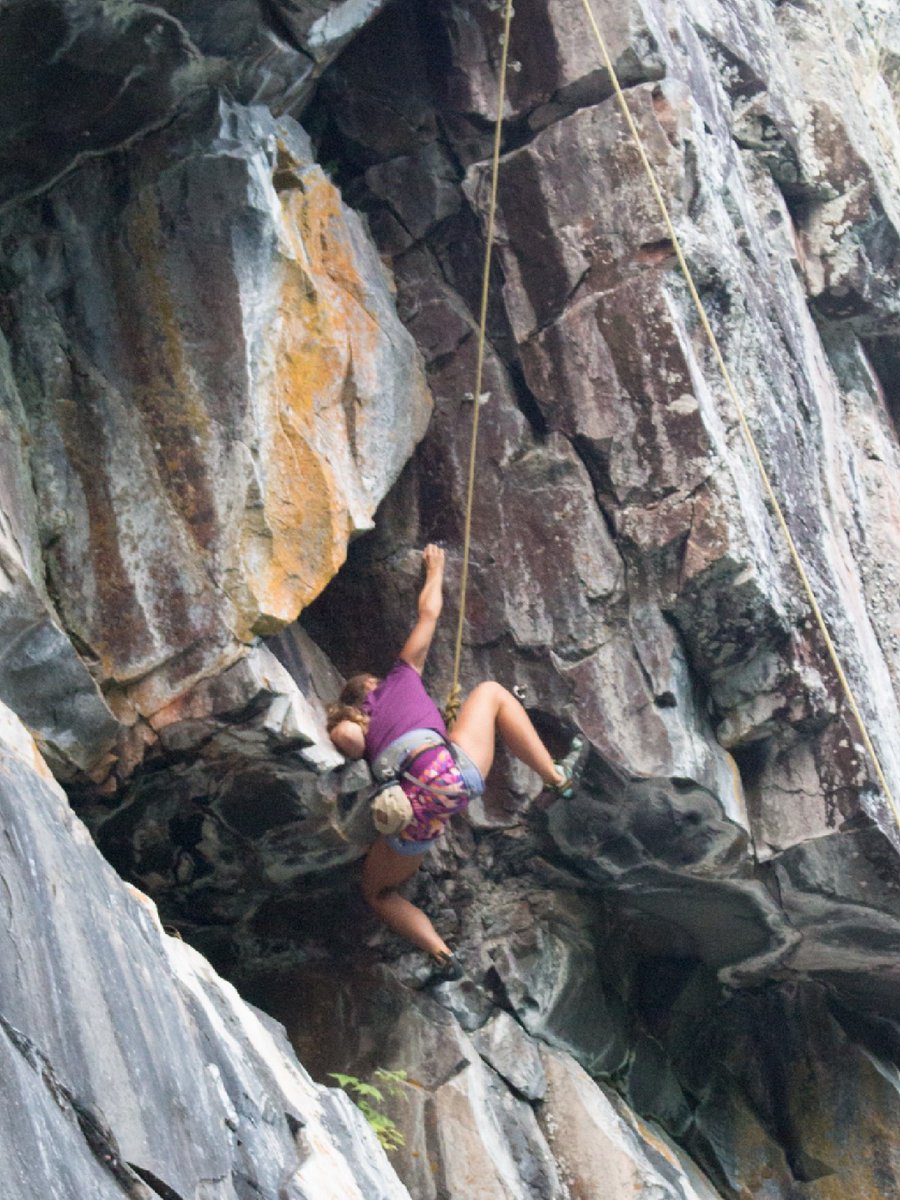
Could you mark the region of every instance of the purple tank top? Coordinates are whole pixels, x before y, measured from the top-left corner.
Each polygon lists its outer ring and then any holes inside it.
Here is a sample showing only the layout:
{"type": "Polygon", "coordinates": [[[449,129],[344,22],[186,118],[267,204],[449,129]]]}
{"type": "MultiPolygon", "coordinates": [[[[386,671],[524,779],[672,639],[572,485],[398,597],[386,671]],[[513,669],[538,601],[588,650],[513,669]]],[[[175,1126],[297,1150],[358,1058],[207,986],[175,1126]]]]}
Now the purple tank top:
{"type": "Polygon", "coordinates": [[[416,728],[432,729],[446,736],[446,726],[438,709],[426,691],[418,671],[399,658],[377,688],[370,692],[360,707],[370,717],[365,739],[365,756],[370,765],[385,748],[402,735],[416,728]]]}

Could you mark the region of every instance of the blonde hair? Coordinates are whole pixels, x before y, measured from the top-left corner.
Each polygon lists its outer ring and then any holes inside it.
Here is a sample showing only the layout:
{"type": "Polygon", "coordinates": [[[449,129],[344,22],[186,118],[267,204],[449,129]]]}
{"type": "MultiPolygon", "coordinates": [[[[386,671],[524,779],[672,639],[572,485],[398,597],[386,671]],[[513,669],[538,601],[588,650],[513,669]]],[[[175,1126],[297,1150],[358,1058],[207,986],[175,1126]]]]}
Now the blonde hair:
{"type": "Polygon", "coordinates": [[[346,682],[336,703],[328,705],[326,709],[326,727],[329,732],[342,721],[350,721],[358,725],[365,733],[369,724],[369,716],[361,710],[360,706],[371,689],[372,674],[362,673],[350,677],[346,682]]]}

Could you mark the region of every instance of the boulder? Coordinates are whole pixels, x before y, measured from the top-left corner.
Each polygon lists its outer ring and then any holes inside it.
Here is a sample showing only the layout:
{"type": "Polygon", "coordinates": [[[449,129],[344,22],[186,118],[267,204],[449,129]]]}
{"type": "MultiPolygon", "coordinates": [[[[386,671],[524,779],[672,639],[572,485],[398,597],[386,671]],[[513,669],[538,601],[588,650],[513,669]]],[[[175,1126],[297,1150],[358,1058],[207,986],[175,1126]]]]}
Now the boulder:
{"type": "Polygon", "coordinates": [[[4,923],[8,967],[0,984],[0,1045],[11,1090],[4,1114],[5,1189],[11,1200],[34,1200],[66,1188],[69,1194],[105,1198],[162,1194],[234,1197],[234,1188],[293,1197],[377,1197],[394,1200],[407,1195],[357,1109],[315,1085],[291,1053],[280,1026],[249,1008],[191,947],[163,932],[152,900],[122,882],[103,859],[38,756],[32,740],[7,708],[0,709],[0,801],[5,831],[2,865],[7,912],[4,923]]]}
{"type": "MultiPolygon", "coordinates": [[[[25,558],[58,607],[32,636],[44,639],[44,649],[21,647],[22,658],[53,658],[54,617],[86,657],[122,725],[171,723],[171,709],[195,683],[230,670],[254,637],[289,624],[339,568],[352,532],[369,526],[376,506],[425,429],[430,405],[414,347],[393,313],[387,277],[358,220],[311,157],[304,133],[291,119],[222,101],[201,130],[176,124],[143,145],[140,154],[99,161],[70,176],[43,206],[26,206],[7,216],[9,295],[3,323],[15,345],[7,370],[9,417],[29,443],[28,478],[36,500],[22,529],[25,558]]],[[[83,720],[101,724],[94,741],[110,734],[109,720],[73,661],[68,689],[82,692],[83,720]]],[[[29,711],[28,721],[40,729],[42,714],[29,711]]]]}
{"type": "Polygon", "coordinates": [[[81,0],[16,0],[5,7],[0,26],[0,76],[4,80],[0,149],[4,170],[0,204],[40,190],[80,163],[145,136],[222,88],[242,103],[265,104],[279,115],[308,99],[317,76],[343,46],[382,6],[381,0],[348,1],[276,0],[268,9],[246,0],[213,7],[198,1],[155,7],[133,2],[115,9],[81,0]]]}
{"type": "Polygon", "coordinates": [[[659,1196],[669,1200],[716,1200],[719,1194],[704,1176],[659,1134],[624,1110],[619,1099],[597,1084],[569,1056],[548,1050],[542,1055],[548,1082],[548,1097],[541,1111],[541,1122],[553,1150],[562,1167],[563,1179],[573,1200],[592,1200],[600,1185],[609,1196],[634,1196],[644,1200],[659,1196]]]}

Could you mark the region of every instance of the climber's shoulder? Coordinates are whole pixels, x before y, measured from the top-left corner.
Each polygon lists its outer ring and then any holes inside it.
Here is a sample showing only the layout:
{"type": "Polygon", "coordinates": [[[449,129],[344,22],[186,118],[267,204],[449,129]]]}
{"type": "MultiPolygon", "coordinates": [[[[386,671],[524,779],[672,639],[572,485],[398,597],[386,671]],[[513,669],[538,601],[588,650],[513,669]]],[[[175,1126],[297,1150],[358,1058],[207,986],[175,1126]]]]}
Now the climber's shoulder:
{"type": "Polygon", "coordinates": [[[336,748],[346,757],[352,759],[359,759],[363,757],[365,750],[365,735],[359,724],[349,720],[344,720],[335,725],[330,732],[331,739],[336,748]]]}

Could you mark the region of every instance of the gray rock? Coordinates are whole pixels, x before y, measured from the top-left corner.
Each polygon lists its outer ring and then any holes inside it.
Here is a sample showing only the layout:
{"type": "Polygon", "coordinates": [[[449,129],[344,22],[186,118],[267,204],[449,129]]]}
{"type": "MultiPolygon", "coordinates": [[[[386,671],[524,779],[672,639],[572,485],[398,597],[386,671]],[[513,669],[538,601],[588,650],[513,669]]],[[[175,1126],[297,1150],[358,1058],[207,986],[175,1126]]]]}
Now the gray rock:
{"type": "Polygon", "coordinates": [[[79,1],[40,4],[33,0],[18,0],[6,7],[0,29],[0,72],[5,84],[0,146],[5,168],[0,203],[47,186],[74,165],[143,137],[222,88],[243,103],[266,104],[280,114],[308,99],[317,76],[346,43],[382,6],[382,0],[277,0],[268,9],[248,0],[213,6],[195,1],[156,7],[136,2],[116,10],[79,1]]]}
{"type": "Polygon", "coordinates": [[[555,1161],[530,1106],[514,1097],[474,1055],[467,1067],[437,1090],[433,1100],[435,1120],[435,1145],[440,1157],[440,1185],[447,1194],[454,1196],[470,1195],[473,1184],[490,1198],[513,1197],[518,1200],[534,1197],[555,1197],[560,1195],[561,1183],[555,1161]]]}
{"type": "Polygon", "coordinates": [[[745,1186],[767,1186],[774,1195],[788,1194],[799,1177],[811,1188],[830,1186],[838,1177],[861,1195],[868,1187],[884,1194],[896,1187],[897,1159],[891,1150],[879,1154],[875,1166],[870,1149],[889,1135],[885,1126],[897,1104],[896,1068],[885,1060],[883,1043],[876,1051],[871,1029],[861,1038],[859,1025],[851,1037],[830,1011],[821,988],[796,988],[780,994],[747,994],[721,1013],[715,1026],[710,1026],[706,1042],[706,1062],[721,1048],[726,1069],[696,1109],[693,1143],[703,1162],[710,1163],[731,1190],[745,1186]],[[860,1125],[845,1120],[848,1112],[861,1111],[860,1104],[869,1113],[865,1153],[859,1144],[860,1125]]]}
{"type": "MultiPolygon", "coordinates": [[[[116,714],[129,728],[120,761],[129,774],[144,740],[132,734],[136,719],[171,724],[171,714],[159,714],[199,682],[229,671],[255,635],[290,623],[340,565],[351,532],[369,526],[373,511],[424,430],[430,407],[414,346],[394,315],[387,278],[359,222],[311,159],[308,139],[292,120],[223,102],[197,124],[176,123],[136,153],[84,167],[59,186],[52,200],[7,214],[10,321],[17,331],[7,379],[9,418],[31,447],[10,505],[34,490],[19,520],[24,559],[58,604],[56,618],[90,662],[116,714]],[[316,424],[303,415],[314,407],[332,415],[316,424]],[[328,255],[343,262],[343,275],[325,264],[328,255]],[[272,419],[281,404],[292,417],[272,419]]],[[[84,743],[109,737],[74,656],[62,672],[84,743]]],[[[20,674],[40,654],[62,664],[52,631],[23,597],[22,625],[33,622],[47,645],[21,648],[20,674]]]]}
{"type": "Polygon", "coordinates": [[[472,1034],[472,1042],[485,1061],[519,1093],[531,1101],[543,1099],[546,1089],[546,1081],[536,1045],[523,1031],[520,1025],[502,1010],[495,1013],[485,1025],[472,1034]]]}
{"type": "MultiPolygon", "coordinates": [[[[766,972],[786,965],[801,939],[755,869],[754,836],[761,859],[867,812],[894,838],[894,817],[875,794],[855,733],[841,717],[835,686],[742,446],[730,434],[733,415],[716,399],[719,383],[696,348],[695,327],[660,221],[614,101],[596,91],[579,43],[561,89],[570,95],[535,136],[511,135],[499,175],[499,273],[490,309],[482,463],[503,466],[474,512],[475,556],[464,671],[524,683],[541,711],[577,720],[614,778],[657,777],[631,792],[605,783],[550,815],[550,835],[578,870],[669,931],[670,945],[724,967],[766,972]],[[565,480],[563,438],[578,452],[589,479],[574,480],[562,513],[539,479],[565,480]],[[585,612],[586,581],[557,596],[556,584],[605,575],[596,606],[585,612]],[[597,504],[609,530],[578,542],[597,504]],[[544,512],[553,512],[552,532],[539,527],[544,512]]],[[[875,462],[897,462],[896,440],[858,357],[868,303],[894,328],[886,261],[869,257],[871,289],[845,279],[841,332],[809,323],[810,266],[827,279],[825,241],[797,243],[794,226],[836,199],[853,215],[846,228],[882,227],[889,246],[896,231],[894,204],[871,191],[882,150],[852,100],[839,116],[823,79],[846,71],[823,20],[777,22],[768,10],[696,5],[690,20],[662,5],[641,14],[667,77],[628,88],[628,97],[698,279],[809,569],[855,680],[880,680],[865,690],[867,713],[892,780],[895,772],[892,626],[896,605],[875,560],[894,561],[897,548],[873,513],[896,508],[895,489],[875,462]],[[843,433],[851,412],[865,452],[843,433]],[[872,603],[882,632],[877,638],[863,611],[872,603]]],[[[465,443],[458,402],[472,367],[465,315],[474,311],[479,258],[451,250],[434,229],[414,251],[386,243],[398,274],[400,304],[427,357],[439,408],[420,458],[417,507],[410,508],[410,487],[385,507],[377,551],[358,559],[360,575],[435,528],[453,527],[445,511],[463,490],[465,443]],[[429,507],[424,484],[439,475],[443,485],[429,507]]],[[[399,12],[368,32],[335,73],[328,119],[352,141],[347,168],[374,180],[400,155],[422,157],[429,138],[459,147],[467,168],[464,195],[484,222],[488,162],[447,115],[485,95],[478,47],[497,17],[484,14],[463,40],[455,11],[446,22],[455,88],[436,95],[405,64],[394,68],[386,51],[393,36],[418,37],[399,12]],[[378,116],[397,94],[448,122],[439,132],[422,116],[413,142],[387,147],[378,116]],[[355,118],[369,101],[373,136],[355,118]]],[[[566,45],[574,15],[555,12],[549,19],[548,45],[566,45]]],[[[853,251],[837,270],[859,274],[862,258],[853,251]]],[[[808,922],[810,962],[817,950],[818,922],[808,922]]],[[[353,566],[342,595],[362,586],[353,566]]],[[[601,22],[618,34],[617,15],[604,12],[601,22]]],[[[439,639],[434,653],[440,671],[448,652],[439,639]]],[[[487,828],[500,815],[486,810],[476,823],[487,828]]]]}
{"type": "Polygon", "coordinates": [[[529,1033],[569,1052],[592,1074],[612,1074],[623,1065],[626,1053],[622,1015],[614,997],[605,996],[603,984],[590,944],[579,944],[570,930],[563,934],[539,927],[492,950],[491,955],[506,996],[518,1018],[529,1033]]]}
{"type": "Polygon", "coordinates": [[[508,1089],[499,1076],[486,1066],[455,1018],[431,994],[406,989],[384,968],[364,973],[350,971],[337,961],[325,969],[312,966],[279,979],[259,977],[254,984],[286,1019],[291,1038],[322,1074],[338,1070],[381,1086],[386,1095],[377,1107],[397,1123],[406,1141],[392,1156],[402,1179],[415,1197],[464,1196],[474,1180],[489,1196],[559,1197],[557,1169],[530,1106],[508,1089]],[[378,1082],[377,1069],[406,1072],[406,1079],[398,1095],[378,1082]],[[327,997],[331,1019],[321,1020],[321,998],[327,997]],[[345,1023],[332,1018],[339,1012],[346,1017],[345,1023]]]}
{"type": "Polygon", "coordinates": [[[633,1060],[629,1063],[626,1087],[627,1099],[633,1110],[646,1118],[657,1121],[675,1137],[682,1137],[691,1125],[692,1111],[665,1053],[662,1047],[651,1038],[642,1038],[635,1046],[633,1060]]]}
{"type": "MultiPolygon", "coordinates": [[[[412,994],[427,967],[365,918],[350,864],[363,850],[345,839],[365,800],[345,814],[320,708],[337,690],[336,673],[302,634],[281,639],[286,673],[256,644],[307,610],[308,629],[341,670],[391,657],[409,629],[424,542],[448,542],[448,610],[428,667],[437,692],[449,667],[459,556],[500,13],[489,5],[394,3],[344,53],[307,113],[318,148],[395,269],[397,309],[424,354],[437,409],[418,452],[430,411],[415,351],[396,319],[390,283],[366,235],[314,162],[312,143],[284,113],[307,101],[317,75],[380,1],[117,7],[16,1],[0,16],[5,197],[0,322],[12,352],[3,364],[0,687],[39,734],[61,775],[79,771],[79,801],[106,851],[237,977],[282,968],[291,1036],[318,1070],[401,1065],[412,1077],[390,1109],[409,1137],[402,1171],[413,1194],[497,1197],[591,1193],[707,1200],[714,1188],[667,1138],[553,1052],[540,1130],[494,1034],[513,1010],[529,1035],[568,1049],[681,1137],[725,1195],[884,1194],[896,1192],[896,1044],[885,1021],[898,1016],[897,832],[842,700],[674,263],[670,245],[577,5],[519,4],[504,142],[463,676],[520,685],[554,754],[581,728],[593,750],[578,796],[542,816],[525,772],[499,765],[481,809],[453,829],[408,887],[470,966],[469,984],[412,994]]],[[[597,10],[712,321],[886,769],[898,792],[897,482],[898,234],[895,33],[878,46],[859,0],[797,6],[750,0],[652,0],[597,10]]],[[[139,948],[108,933],[134,928],[105,873],[83,885],[55,817],[32,836],[41,811],[15,768],[7,777],[28,800],[11,815],[4,870],[17,938],[23,894],[37,888],[40,908],[5,973],[3,1056],[60,1152],[46,1159],[82,1195],[167,1188],[303,1196],[399,1194],[350,1103],[288,1072],[268,1036],[184,947],[166,950],[148,916],[139,948]],[[91,1022],[64,1001],[93,971],[91,1022]],[[348,1169],[334,1143],[361,1148],[348,1169]]],[[[8,1130],[35,1149],[15,1110],[8,1130]]]]}
{"type": "Polygon", "coordinates": [[[9,1172],[4,1175],[9,1200],[31,1200],[69,1182],[68,1194],[97,1198],[127,1195],[143,1200],[156,1192],[140,1183],[157,1181],[179,1195],[234,1196],[234,1179],[249,1189],[295,1197],[406,1196],[362,1117],[348,1105],[336,1110],[292,1057],[282,1036],[258,1018],[193,949],[163,934],[150,899],[123,884],[102,859],[58,788],[40,775],[25,731],[5,712],[0,795],[5,833],[2,865],[7,912],[4,924],[8,966],[0,986],[0,1045],[13,1091],[5,1112],[9,1172]],[[25,1170],[29,1146],[35,1158],[25,1170]],[[24,1104],[32,1114],[23,1126],[24,1104]]]}
{"type": "Polygon", "coordinates": [[[62,778],[98,767],[110,750],[119,727],[85,664],[67,637],[46,591],[37,530],[38,520],[28,466],[26,420],[12,371],[6,340],[0,336],[0,554],[0,699],[15,710],[40,740],[45,754],[62,778]]]}
{"type": "Polygon", "coordinates": [[[155,1193],[142,1184],[140,1177],[121,1159],[117,1145],[57,1077],[37,1047],[0,1018],[0,1053],[9,1101],[3,1106],[1,1142],[3,1174],[8,1196],[18,1198],[58,1194],[84,1196],[88,1200],[119,1200],[123,1195],[138,1200],[153,1200],[155,1193]]]}
{"type": "Polygon", "coordinates": [[[659,1197],[669,1200],[717,1200],[719,1193],[685,1156],[661,1138],[657,1131],[636,1120],[608,1090],[594,1082],[570,1056],[547,1050],[543,1055],[550,1093],[540,1111],[540,1120],[556,1157],[564,1165],[563,1179],[574,1195],[590,1195],[599,1180],[608,1195],[635,1196],[643,1200],[659,1197]]]}
{"type": "MultiPolygon", "coordinates": [[[[862,973],[873,979],[896,977],[896,958],[900,928],[900,882],[892,877],[893,850],[878,830],[872,828],[856,832],[811,839],[776,856],[775,871],[782,902],[793,924],[803,935],[791,955],[791,965],[809,975],[824,978],[833,984],[862,973]]],[[[899,1008],[887,989],[882,1011],[896,1016],[899,1008]]]]}

